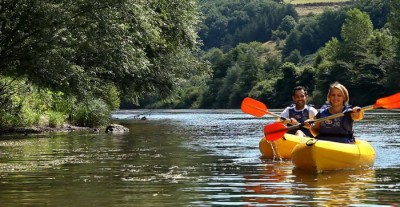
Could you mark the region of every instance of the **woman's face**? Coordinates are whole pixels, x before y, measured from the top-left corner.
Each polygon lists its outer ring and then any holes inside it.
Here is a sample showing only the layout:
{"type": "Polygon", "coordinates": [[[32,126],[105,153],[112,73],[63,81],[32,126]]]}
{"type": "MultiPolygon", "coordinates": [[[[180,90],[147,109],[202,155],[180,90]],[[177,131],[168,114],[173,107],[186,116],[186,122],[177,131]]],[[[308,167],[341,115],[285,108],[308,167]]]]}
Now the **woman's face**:
{"type": "Polygon", "coordinates": [[[332,106],[343,106],[343,105],[345,98],[341,91],[340,90],[336,88],[332,88],[329,95],[329,101],[332,106]]]}

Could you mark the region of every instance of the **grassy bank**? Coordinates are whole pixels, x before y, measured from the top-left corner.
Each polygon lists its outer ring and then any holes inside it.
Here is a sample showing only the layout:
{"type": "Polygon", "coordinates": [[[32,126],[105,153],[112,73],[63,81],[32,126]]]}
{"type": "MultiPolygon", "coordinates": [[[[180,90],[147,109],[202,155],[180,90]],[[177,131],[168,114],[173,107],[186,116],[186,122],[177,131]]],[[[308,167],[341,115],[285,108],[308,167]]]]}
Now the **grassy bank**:
{"type": "Polygon", "coordinates": [[[296,5],[299,4],[307,4],[322,3],[326,4],[333,3],[342,3],[351,1],[349,0],[285,0],[285,3],[288,3],[296,5]]]}
{"type": "Polygon", "coordinates": [[[295,8],[297,12],[300,16],[305,16],[311,13],[318,14],[322,13],[323,11],[327,9],[336,10],[344,6],[349,3],[350,3],[350,0],[285,0],[286,3],[289,3],[295,5],[295,8]]]}

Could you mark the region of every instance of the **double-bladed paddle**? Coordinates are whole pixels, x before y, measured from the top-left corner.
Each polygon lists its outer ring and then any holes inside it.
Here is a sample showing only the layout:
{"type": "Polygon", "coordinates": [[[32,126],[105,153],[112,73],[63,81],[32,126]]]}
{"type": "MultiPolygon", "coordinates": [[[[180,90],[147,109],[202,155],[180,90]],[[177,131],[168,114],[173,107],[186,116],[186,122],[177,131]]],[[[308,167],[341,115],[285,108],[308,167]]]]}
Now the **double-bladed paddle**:
{"type": "Polygon", "coordinates": [[[288,120],[288,119],[276,114],[272,113],[267,110],[267,106],[263,103],[254,99],[247,97],[243,99],[241,106],[241,110],[245,113],[258,117],[261,117],[267,114],[268,114],[281,119],[282,120],[288,120]]]}
{"type": "MultiPolygon", "coordinates": [[[[283,124],[279,122],[269,124],[264,127],[264,132],[265,136],[268,141],[274,141],[278,139],[282,138],[285,133],[290,130],[299,128],[305,125],[304,124],[304,123],[299,124],[288,127],[283,124]]],[[[386,97],[378,99],[374,105],[372,105],[360,108],[360,111],[372,110],[373,109],[378,108],[393,109],[400,108],[400,93],[396,93],[396,94],[386,97]]],[[[315,123],[321,122],[327,120],[337,118],[343,116],[348,113],[350,113],[353,111],[347,111],[349,112],[345,112],[339,113],[329,116],[314,120],[309,122],[310,124],[315,123]]]]}

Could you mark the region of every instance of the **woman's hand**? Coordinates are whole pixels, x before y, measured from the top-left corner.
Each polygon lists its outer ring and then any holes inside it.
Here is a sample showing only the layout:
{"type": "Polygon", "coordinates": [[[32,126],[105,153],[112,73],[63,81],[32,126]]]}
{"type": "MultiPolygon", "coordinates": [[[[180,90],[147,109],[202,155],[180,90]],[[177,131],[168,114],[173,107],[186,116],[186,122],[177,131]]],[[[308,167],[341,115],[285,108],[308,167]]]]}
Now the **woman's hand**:
{"type": "Polygon", "coordinates": [[[359,113],[361,108],[357,106],[356,106],[352,108],[353,113],[359,113]]]}
{"type": "Polygon", "coordinates": [[[309,129],[309,130],[314,137],[316,137],[319,133],[320,127],[320,123],[316,122],[315,123],[313,119],[308,119],[304,121],[304,127],[308,129],[309,129]]]}
{"type": "Polygon", "coordinates": [[[312,126],[313,120],[312,119],[308,119],[304,121],[304,127],[308,129],[310,129],[312,126]]]}
{"type": "Polygon", "coordinates": [[[290,120],[289,124],[292,125],[297,125],[298,123],[298,121],[296,119],[292,118],[290,118],[290,120]]]}
{"type": "Polygon", "coordinates": [[[360,110],[361,108],[357,106],[356,106],[354,107],[353,107],[351,115],[352,119],[356,121],[362,120],[364,117],[364,112],[360,110]]]}

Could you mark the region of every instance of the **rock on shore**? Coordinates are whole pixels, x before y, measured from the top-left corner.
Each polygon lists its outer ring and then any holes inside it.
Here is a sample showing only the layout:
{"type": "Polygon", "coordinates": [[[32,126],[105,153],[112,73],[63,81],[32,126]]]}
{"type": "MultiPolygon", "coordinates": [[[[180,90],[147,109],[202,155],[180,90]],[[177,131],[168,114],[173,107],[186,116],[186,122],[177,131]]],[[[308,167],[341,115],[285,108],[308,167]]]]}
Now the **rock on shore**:
{"type": "Polygon", "coordinates": [[[105,132],[108,133],[124,133],[129,132],[129,129],[127,127],[117,124],[112,124],[108,126],[107,125],[105,132]]]}

